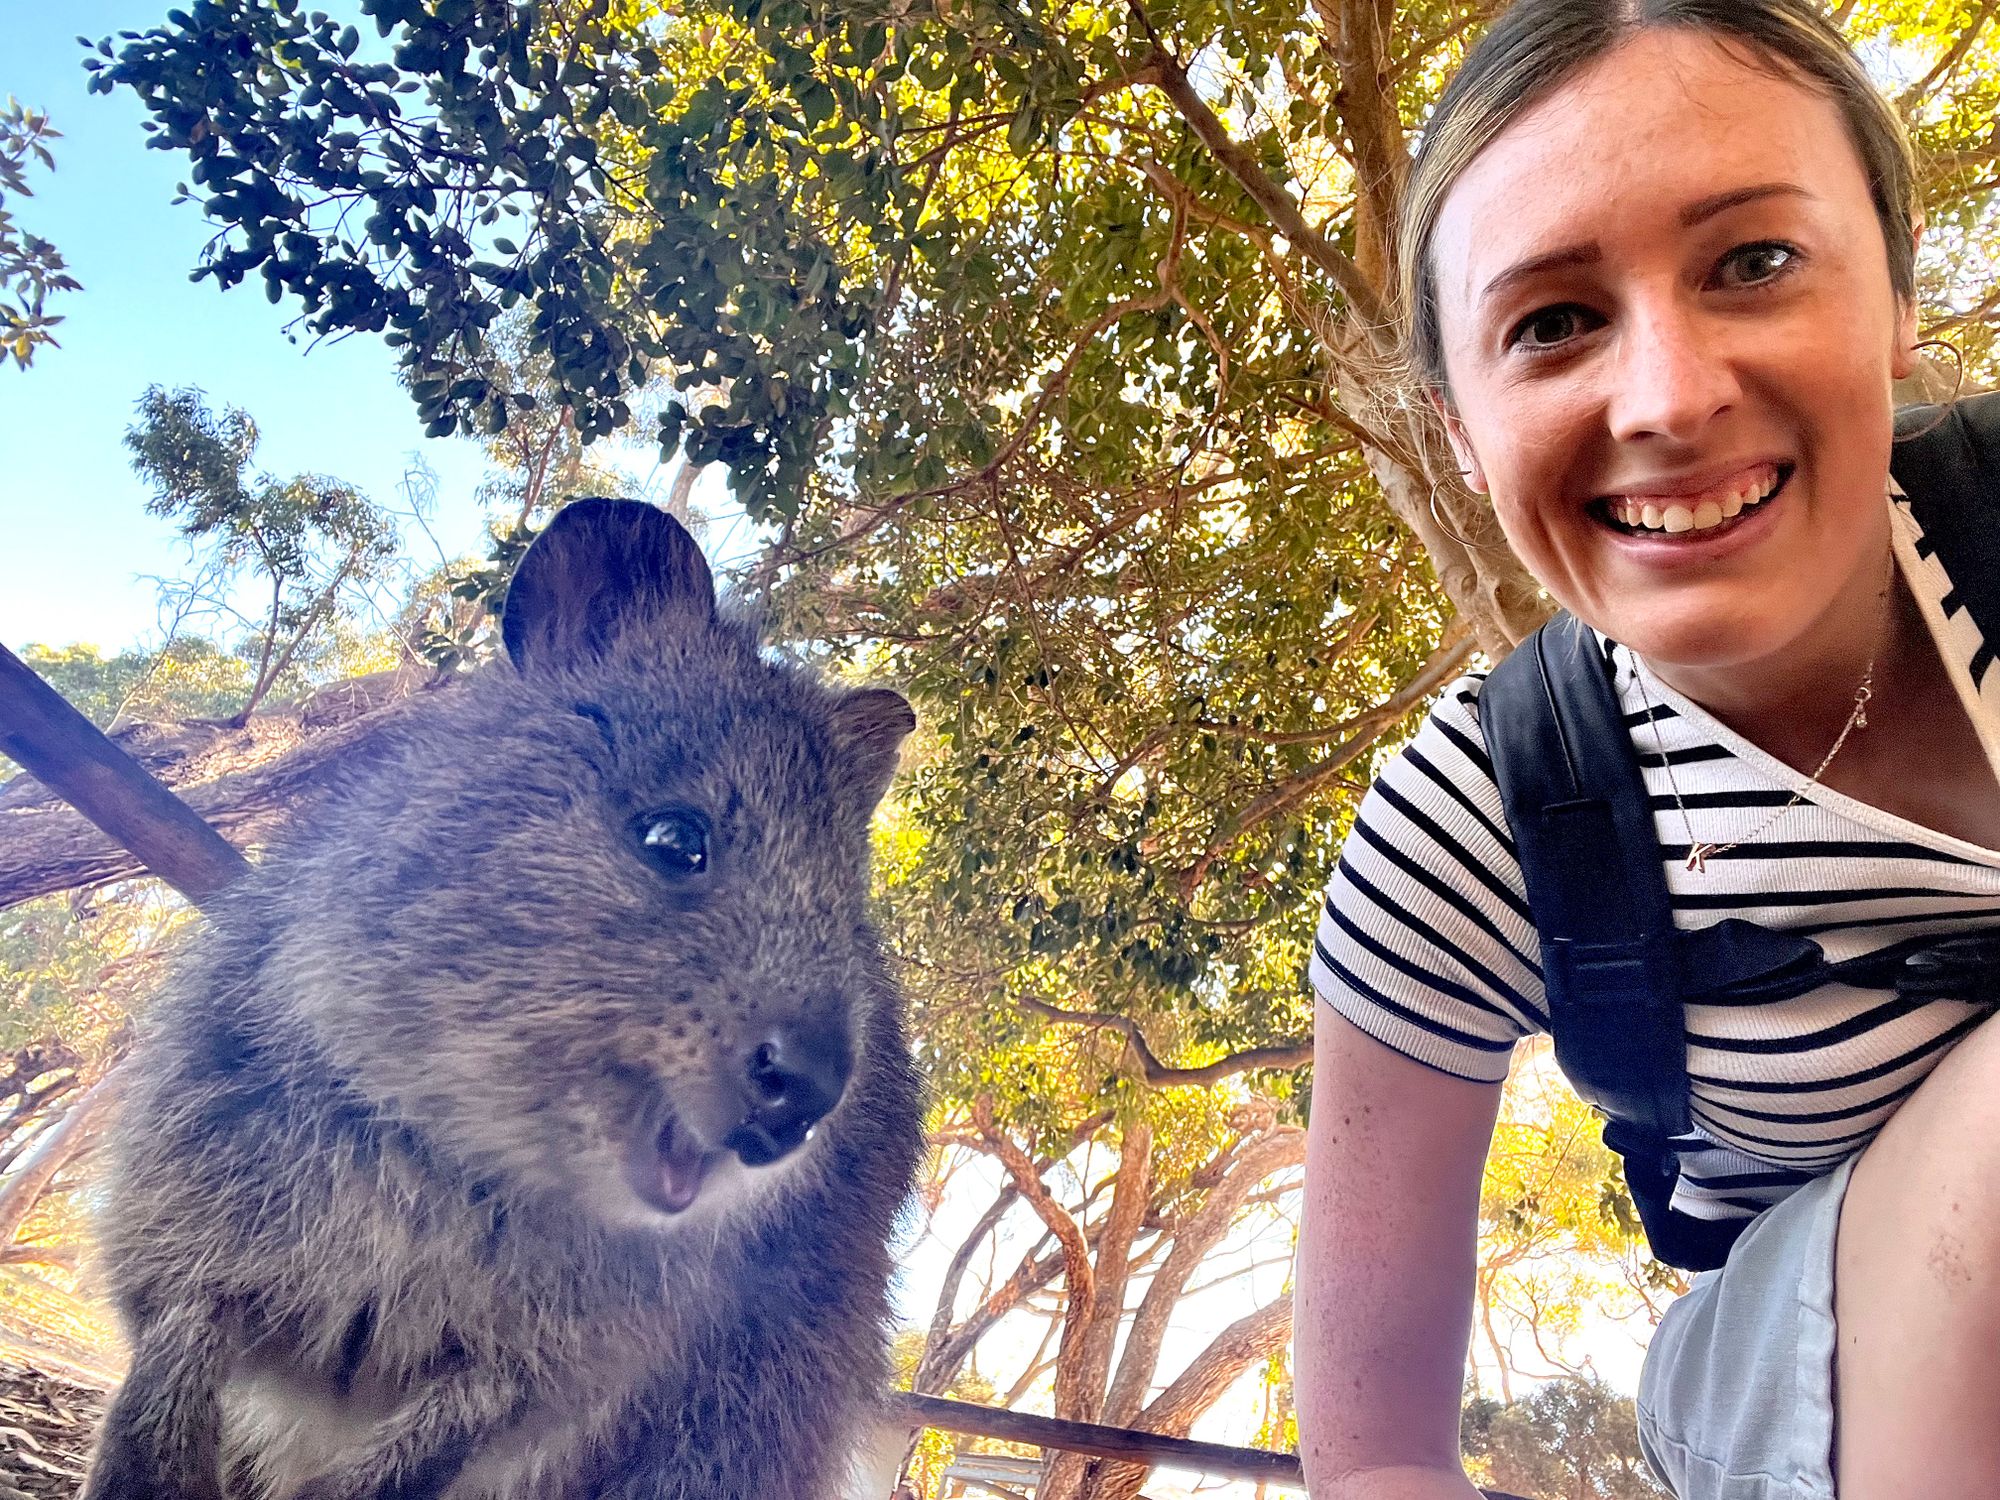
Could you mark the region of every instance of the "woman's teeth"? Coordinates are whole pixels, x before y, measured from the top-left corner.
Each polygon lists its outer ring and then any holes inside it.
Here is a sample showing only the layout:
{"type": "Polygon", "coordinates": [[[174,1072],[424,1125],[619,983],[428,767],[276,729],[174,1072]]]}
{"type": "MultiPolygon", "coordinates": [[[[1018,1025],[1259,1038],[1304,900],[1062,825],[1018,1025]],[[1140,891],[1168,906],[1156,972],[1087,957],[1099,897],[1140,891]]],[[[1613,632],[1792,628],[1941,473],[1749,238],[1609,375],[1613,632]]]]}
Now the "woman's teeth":
{"type": "Polygon", "coordinates": [[[1614,497],[1607,502],[1607,512],[1612,519],[1632,528],[1675,534],[1713,528],[1747,508],[1759,504],[1778,488],[1780,480],[1776,473],[1769,473],[1719,497],[1705,498],[1692,504],[1676,502],[1666,504],[1614,497]]]}

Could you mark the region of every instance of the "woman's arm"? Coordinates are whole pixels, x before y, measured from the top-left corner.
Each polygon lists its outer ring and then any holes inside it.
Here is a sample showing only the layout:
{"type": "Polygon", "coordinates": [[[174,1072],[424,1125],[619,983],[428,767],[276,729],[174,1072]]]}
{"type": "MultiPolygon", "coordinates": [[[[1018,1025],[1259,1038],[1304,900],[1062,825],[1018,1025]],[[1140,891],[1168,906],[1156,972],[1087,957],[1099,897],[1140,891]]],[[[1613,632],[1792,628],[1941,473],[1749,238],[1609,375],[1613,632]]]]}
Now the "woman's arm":
{"type": "Polygon", "coordinates": [[[1299,1253],[1296,1376],[1302,1454],[1313,1500],[1475,1500],[1459,1458],[1460,1407],[1471,1322],[1480,1184],[1499,1104],[1500,1086],[1460,1080],[1403,1057],[1323,1005],[1318,1014],[1303,1231],[1299,1253]]]}

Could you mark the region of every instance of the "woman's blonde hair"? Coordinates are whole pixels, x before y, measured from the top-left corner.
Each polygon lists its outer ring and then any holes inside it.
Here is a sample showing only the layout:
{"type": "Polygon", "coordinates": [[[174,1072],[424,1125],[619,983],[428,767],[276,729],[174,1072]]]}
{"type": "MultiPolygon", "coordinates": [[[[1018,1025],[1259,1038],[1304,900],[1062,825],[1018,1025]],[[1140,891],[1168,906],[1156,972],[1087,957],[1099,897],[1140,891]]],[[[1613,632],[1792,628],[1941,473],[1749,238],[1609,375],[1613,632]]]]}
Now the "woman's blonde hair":
{"type": "Polygon", "coordinates": [[[1796,76],[1825,94],[1840,109],[1866,174],[1886,243],[1889,273],[1898,296],[1915,301],[1914,241],[1918,214],[1913,156],[1903,123],[1866,74],[1838,30],[1813,0],[1518,0],[1477,43],[1441,96],[1428,122],[1405,189],[1398,229],[1403,344],[1411,375],[1420,385],[1442,392],[1447,388],[1430,245],[1444,201],[1463,170],[1509,124],[1583,68],[1643,30],[1669,27],[1705,33],[1747,52],[1761,65],[1796,76]]]}

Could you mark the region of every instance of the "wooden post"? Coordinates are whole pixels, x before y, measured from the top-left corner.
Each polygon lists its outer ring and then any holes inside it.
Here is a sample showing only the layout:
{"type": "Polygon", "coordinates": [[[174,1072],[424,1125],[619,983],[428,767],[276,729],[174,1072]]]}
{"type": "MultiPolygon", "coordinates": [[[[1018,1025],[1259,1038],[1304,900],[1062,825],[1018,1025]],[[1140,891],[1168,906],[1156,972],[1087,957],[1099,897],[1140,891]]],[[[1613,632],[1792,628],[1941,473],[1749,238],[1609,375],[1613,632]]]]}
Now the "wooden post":
{"type": "Polygon", "coordinates": [[[0,646],[0,752],[17,762],[196,905],[203,904],[249,871],[248,862],[219,833],[108,738],[4,646],[0,646]]]}

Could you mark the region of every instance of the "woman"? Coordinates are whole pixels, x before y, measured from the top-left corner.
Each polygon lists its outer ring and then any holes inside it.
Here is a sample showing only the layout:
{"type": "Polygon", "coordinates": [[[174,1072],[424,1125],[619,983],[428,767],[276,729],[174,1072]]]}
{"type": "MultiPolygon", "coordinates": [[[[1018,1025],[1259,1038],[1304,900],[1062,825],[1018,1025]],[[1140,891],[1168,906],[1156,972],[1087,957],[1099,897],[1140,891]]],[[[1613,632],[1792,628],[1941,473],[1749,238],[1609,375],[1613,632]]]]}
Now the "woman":
{"type": "MultiPolygon", "coordinates": [[[[2000,675],[1970,670],[1982,646],[1889,486],[1893,383],[1915,368],[1915,212],[1909,152],[1895,119],[1810,0],[1522,0],[1471,55],[1426,130],[1401,226],[1409,355],[1472,489],[1490,497],[1511,546],[1555,600],[1599,633],[1641,761],[1662,845],[1707,854],[1669,871],[1679,927],[1736,917],[1812,933],[1832,957],[2000,922],[2000,675]]],[[[1779,1004],[1688,1009],[1690,1095],[1702,1147],[1685,1156],[1677,1208],[1752,1220],[1728,1259],[1671,1308],[1650,1349],[1638,1404],[1647,1455],[1684,1500],[1833,1496],[1851,1500],[2000,1496],[2000,1029],[1972,1004],[1885,1005],[1882,993],[1829,985],[1779,1004]]],[[[1453,686],[1366,803],[1333,882],[1313,973],[1321,998],[1297,1337],[1302,1441],[1315,1500],[1471,1500],[1456,1443],[1481,1174],[1512,1042],[1546,1025],[1534,929],[1482,743],[1476,677],[1453,686]]]]}

